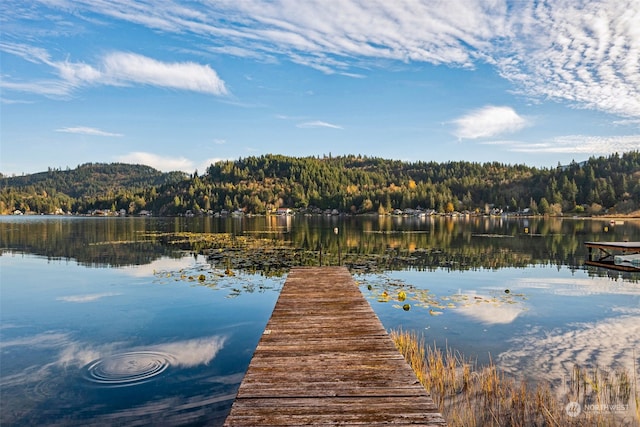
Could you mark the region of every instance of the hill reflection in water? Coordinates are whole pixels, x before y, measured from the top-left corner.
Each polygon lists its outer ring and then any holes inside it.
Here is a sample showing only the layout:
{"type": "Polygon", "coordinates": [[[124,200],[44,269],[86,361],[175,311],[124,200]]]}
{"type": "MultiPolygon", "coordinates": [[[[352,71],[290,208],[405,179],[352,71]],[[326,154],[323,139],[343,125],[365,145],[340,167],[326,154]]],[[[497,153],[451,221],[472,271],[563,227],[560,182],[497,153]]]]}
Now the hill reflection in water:
{"type": "MultiPolygon", "coordinates": [[[[538,265],[566,266],[572,269],[583,269],[587,253],[584,241],[640,241],[640,221],[628,220],[612,226],[609,221],[596,219],[475,217],[461,218],[439,217],[268,217],[245,218],[87,218],[65,217],[1,217],[0,222],[0,249],[32,254],[52,259],[74,260],[83,265],[95,267],[117,267],[148,264],[162,257],[181,258],[185,251],[206,254],[214,265],[249,271],[269,270],[279,276],[295,265],[318,265],[321,251],[323,264],[338,264],[338,259],[354,271],[431,270],[441,268],[452,270],[494,269],[538,265]]],[[[592,275],[617,274],[590,267],[592,275]]]]}

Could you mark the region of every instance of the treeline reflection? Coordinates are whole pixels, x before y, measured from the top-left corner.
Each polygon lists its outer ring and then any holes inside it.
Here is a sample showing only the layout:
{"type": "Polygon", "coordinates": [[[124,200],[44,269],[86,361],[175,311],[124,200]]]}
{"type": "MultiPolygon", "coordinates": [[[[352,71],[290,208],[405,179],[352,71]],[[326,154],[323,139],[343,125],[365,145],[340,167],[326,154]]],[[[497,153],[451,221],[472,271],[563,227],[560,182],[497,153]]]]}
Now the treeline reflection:
{"type": "Polygon", "coordinates": [[[81,265],[92,267],[117,267],[148,264],[164,256],[175,257],[183,257],[182,253],[173,248],[149,240],[143,235],[148,224],[136,218],[127,219],[107,218],[45,217],[11,219],[5,217],[0,223],[0,250],[37,255],[52,260],[75,260],[81,265]]]}
{"type": "MultiPolygon", "coordinates": [[[[72,259],[83,265],[98,267],[113,267],[147,264],[161,257],[182,257],[186,251],[208,255],[214,264],[228,268],[258,271],[268,268],[273,271],[285,271],[293,265],[334,265],[341,263],[359,271],[370,271],[406,269],[427,270],[442,268],[454,270],[491,269],[537,265],[565,266],[574,269],[583,269],[587,253],[584,241],[640,241],[640,220],[630,220],[611,222],[607,219],[473,217],[465,218],[439,217],[339,217],[335,216],[285,217],[268,216],[244,218],[105,218],[45,217],[23,218],[3,217],[0,221],[0,247],[4,251],[28,253],[54,259],[72,259]]],[[[594,274],[615,274],[588,267],[594,274]]]]}

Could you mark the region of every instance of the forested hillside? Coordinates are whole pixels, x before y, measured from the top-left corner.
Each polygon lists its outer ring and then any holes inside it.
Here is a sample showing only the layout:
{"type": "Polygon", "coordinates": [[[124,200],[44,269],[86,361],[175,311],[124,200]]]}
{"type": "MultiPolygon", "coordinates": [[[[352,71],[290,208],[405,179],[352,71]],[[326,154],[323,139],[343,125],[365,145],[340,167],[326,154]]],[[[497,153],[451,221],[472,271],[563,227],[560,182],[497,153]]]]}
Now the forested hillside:
{"type": "Polygon", "coordinates": [[[106,164],[97,164],[88,163],[71,170],[50,169],[46,172],[12,177],[1,177],[0,213],[12,212],[17,209],[27,212],[50,213],[60,208],[64,212],[82,210],[84,206],[99,203],[125,195],[133,195],[161,185],[183,181],[188,177],[182,172],[163,173],[149,166],[118,163],[106,164]]]}
{"type": "Polygon", "coordinates": [[[583,212],[597,214],[607,211],[626,213],[638,210],[640,203],[640,151],[605,157],[593,157],[586,161],[549,169],[496,163],[448,162],[407,162],[362,156],[318,157],[297,158],[278,155],[269,155],[219,162],[210,166],[204,174],[187,177],[179,173],[164,174],[145,166],[123,165],[84,165],[72,171],[52,171],[20,177],[3,178],[0,196],[0,210],[6,214],[14,211],[50,213],[58,207],[65,211],[83,213],[96,209],[115,211],[122,209],[132,214],[144,209],[156,215],[203,214],[240,209],[247,213],[265,213],[280,207],[304,209],[334,209],[348,213],[389,213],[395,209],[420,208],[442,212],[461,211],[484,212],[491,207],[513,212],[527,209],[532,213],[554,214],[583,212]]]}

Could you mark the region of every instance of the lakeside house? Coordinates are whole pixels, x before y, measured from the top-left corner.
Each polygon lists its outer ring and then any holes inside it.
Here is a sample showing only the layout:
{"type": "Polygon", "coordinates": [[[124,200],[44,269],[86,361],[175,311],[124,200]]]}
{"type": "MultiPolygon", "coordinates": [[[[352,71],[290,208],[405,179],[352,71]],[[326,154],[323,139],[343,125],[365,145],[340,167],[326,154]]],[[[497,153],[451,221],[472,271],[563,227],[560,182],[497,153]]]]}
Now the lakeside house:
{"type": "Polygon", "coordinates": [[[293,215],[293,210],[289,208],[283,208],[281,207],[276,209],[276,215],[283,216],[289,215],[293,215]]]}

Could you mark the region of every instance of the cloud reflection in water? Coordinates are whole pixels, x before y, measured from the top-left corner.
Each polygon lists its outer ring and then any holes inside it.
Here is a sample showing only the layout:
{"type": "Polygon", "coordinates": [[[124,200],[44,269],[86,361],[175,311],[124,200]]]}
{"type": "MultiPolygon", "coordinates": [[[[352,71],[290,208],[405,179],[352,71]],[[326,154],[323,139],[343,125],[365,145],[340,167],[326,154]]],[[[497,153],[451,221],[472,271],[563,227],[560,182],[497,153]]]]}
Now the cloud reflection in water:
{"type": "MultiPolygon", "coordinates": [[[[173,368],[191,368],[210,364],[224,346],[226,338],[218,335],[145,346],[129,346],[124,341],[101,345],[93,345],[72,339],[70,334],[51,331],[28,337],[4,340],[0,344],[3,356],[11,356],[15,361],[15,355],[36,351],[52,354],[44,365],[34,365],[27,360],[22,365],[16,363],[11,367],[5,364],[7,375],[3,375],[2,395],[4,411],[0,421],[4,425],[24,422],[27,418],[19,417],[37,417],[38,405],[53,399],[57,401],[68,399],[79,400],[87,398],[76,385],[78,381],[83,381],[82,373],[87,371],[82,367],[98,363],[101,369],[101,375],[110,375],[110,368],[120,376],[143,368],[149,354],[166,354],[167,366],[159,369],[156,375],[173,368]],[[116,366],[117,360],[123,360],[128,366],[116,366]],[[136,359],[135,355],[147,355],[145,359],[136,359]],[[29,398],[28,402],[24,400],[25,391],[29,398]],[[8,372],[12,367],[14,372],[8,372]]],[[[172,385],[176,387],[175,396],[159,401],[144,403],[144,398],[130,409],[101,414],[103,405],[93,405],[88,402],[74,415],[68,414],[71,418],[78,417],[77,421],[89,425],[105,421],[109,424],[118,417],[134,417],[139,415],[143,418],[165,423],[164,416],[187,420],[199,417],[199,408],[206,404],[226,404],[234,397],[228,393],[233,390],[236,384],[226,385],[216,393],[213,386],[208,389],[209,395],[194,396],[189,394],[187,385],[191,376],[171,376],[172,385]]],[[[215,377],[206,377],[206,382],[215,383],[215,377]]],[[[112,386],[109,380],[103,385],[112,386]]],[[[224,378],[220,383],[226,383],[224,378]]],[[[51,407],[58,407],[59,403],[51,407]]]]}
{"type": "Polygon", "coordinates": [[[532,277],[520,279],[513,285],[513,289],[545,289],[556,295],[573,296],[585,296],[601,294],[614,295],[629,295],[640,296],[640,283],[635,283],[627,281],[617,281],[607,278],[600,277],[586,278],[579,278],[575,277],[567,278],[563,277],[553,278],[543,278],[532,277]]]}
{"type": "Polygon", "coordinates": [[[75,295],[65,296],[56,298],[57,300],[66,302],[83,303],[92,302],[107,297],[123,295],[120,293],[95,293],[97,294],[75,295]]]}
{"type": "MultiPolygon", "coordinates": [[[[626,307],[609,307],[611,315],[604,319],[591,322],[576,322],[548,330],[540,327],[531,329],[523,335],[510,340],[511,348],[497,356],[497,362],[502,369],[514,375],[557,382],[568,375],[575,364],[585,367],[608,369],[624,368],[632,372],[634,365],[634,349],[636,358],[635,366],[640,368],[640,307],[626,307]]],[[[628,281],[618,281],[603,277],[583,278],[574,277],[560,278],[542,278],[532,277],[520,279],[512,285],[515,290],[537,289],[556,295],[584,298],[592,298],[598,295],[624,295],[632,298],[640,295],[640,284],[628,281]]]]}
{"type": "Polygon", "coordinates": [[[464,305],[457,308],[457,312],[465,316],[473,319],[487,325],[504,324],[512,323],[518,316],[527,310],[524,304],[509,304],[479,303],[477,304],[464,305]]]}
{"type": "Polygon", "coordinates": [[[537,328],[522,336],[511,340],[512,348],[500,354],[497,359],[498,365],[504,370],[515,375],[551,381],[557,381],[568,375],[575,364],[590,367],[599,367],[603,369],[623,368],[632,372],[634,367],[634,349],[636,358],[635,366],[640,368],[640,312],[633,315],[625,315],[596,322],[571,324],[569,330],[558,328],[548,331],[537,328]]]}

